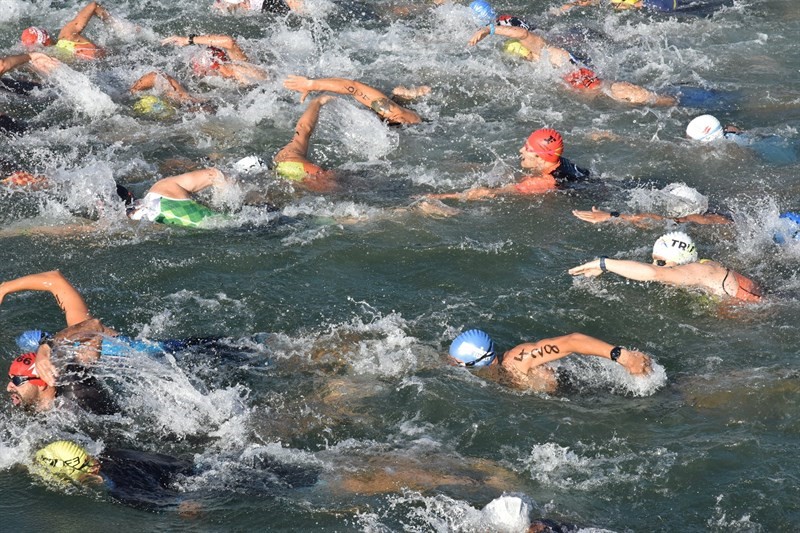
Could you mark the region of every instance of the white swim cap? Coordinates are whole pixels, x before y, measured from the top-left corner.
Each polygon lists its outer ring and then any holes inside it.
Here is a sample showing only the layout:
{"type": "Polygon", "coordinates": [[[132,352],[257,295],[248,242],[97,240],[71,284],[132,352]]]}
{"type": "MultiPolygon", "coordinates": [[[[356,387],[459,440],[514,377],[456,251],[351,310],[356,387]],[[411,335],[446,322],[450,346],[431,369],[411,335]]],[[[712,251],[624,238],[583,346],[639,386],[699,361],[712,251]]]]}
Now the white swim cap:
{"type": "Polygon", "coordinates": [[[502,532],[521,531],[527,531],[530,526],[530,516],[532,504],[529,498],[515,495],[508,495],[504,494],[488,503],[481,511],[481,525],[488,531],[502,532]]]}
{"type": "Polygon", "coordinates": [[[687,264],[698,260],[698,255],[696,247],[691,237],[683,232],[671,232],[660,237],[654,244],[652,255],[663,259],[669,262],[673,262],[679,265],[687,264]]]}
{"type": "Polygon", "coordinates": [[[701,194],[697,190],[682,183],[672,183],[660,191],[668,196],[665,197],[667,215],[673,218],[684,217],[689,215],[705,213],[708,209],[708,198],[701,194]]]}
{"type": "Polygon", "coordinates": [[[241,173],[250,173],[268,168],[266,164],[260,157],[254,155],[250,155],[243,158],[234,163],[233,166],[234,170],[241,173]]]}
{"type": "Polygon", "coordinates": [[[718,119],[711,115],[707,114],[696,117],[687,125],[686,132],[687,136],[693,139],[703,142],[709,142],[722,137],[724,132],[721,124],[718,119]]]}

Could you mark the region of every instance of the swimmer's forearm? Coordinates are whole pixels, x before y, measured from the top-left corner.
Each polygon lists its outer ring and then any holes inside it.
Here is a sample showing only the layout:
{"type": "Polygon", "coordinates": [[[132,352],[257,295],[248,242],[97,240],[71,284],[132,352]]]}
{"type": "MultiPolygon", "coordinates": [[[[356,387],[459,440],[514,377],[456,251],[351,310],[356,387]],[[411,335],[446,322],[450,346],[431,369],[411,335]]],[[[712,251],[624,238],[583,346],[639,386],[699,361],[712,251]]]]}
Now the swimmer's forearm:
{"type": "Polygon", "coordinates": [[[605,271],[613,273],[626,278],[638,281],[651,281],[656,279],[658,271],[655,266],[635,261],[611,259],[606,258],[604,261],[605,267],[605,271]]]}
{"type": "Polygon", "coordinates": [[[68,325],[72,325],[83,321],[91,317],[85,302],[80,294],[58,270],[28,275],[0,284],[0,303],[4,296],[13,293],[27,290],[48,292],[52,294],[63,311],[68,325]]]}
{"type": "Polygon", "coordinates": [[[29,62],[31,58],[29,54],[21,54],[19,55],[8,56],[0,59],[0,75],[1,75],[22,65],[29,62]]]}

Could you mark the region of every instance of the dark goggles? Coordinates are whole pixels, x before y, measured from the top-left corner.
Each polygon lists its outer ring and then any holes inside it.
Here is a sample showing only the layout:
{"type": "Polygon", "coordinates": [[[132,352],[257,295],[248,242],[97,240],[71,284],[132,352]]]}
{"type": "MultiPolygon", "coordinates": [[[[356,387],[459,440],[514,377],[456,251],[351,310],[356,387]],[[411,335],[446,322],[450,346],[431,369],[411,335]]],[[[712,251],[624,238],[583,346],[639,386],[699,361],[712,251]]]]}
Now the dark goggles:
{"type": "Polygon", "coordinates": [[[467,367],[472,367],[484,359],[494,357],[494,352],[492,351],[493,352],[488,352],[484,354],[484,355],[473,361],[468,362],[463,365],[467,367]]]}
{"type": "Polygon", "coordinates": [[[34,377],[15,375],[9,376],[10,380],[16,388],[27,382],[34,379],[39,379],[34,377]]]}

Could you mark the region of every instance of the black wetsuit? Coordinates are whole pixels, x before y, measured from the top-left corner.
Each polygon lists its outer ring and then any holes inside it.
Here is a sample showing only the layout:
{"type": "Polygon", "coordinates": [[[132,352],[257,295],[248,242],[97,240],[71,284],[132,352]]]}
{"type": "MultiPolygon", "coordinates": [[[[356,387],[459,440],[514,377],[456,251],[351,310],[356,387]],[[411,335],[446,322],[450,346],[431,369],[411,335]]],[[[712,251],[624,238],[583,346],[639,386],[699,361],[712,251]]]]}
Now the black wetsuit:
{"type": "Polygon", "coordinates": [[[291,10],[284,0],[264,0],[262,7],[262,12],[273,13],[283,15],[288,14],[291,10]]]}
{"type": "Polygon", "coordinates": [[[577,166],[566,158],[560,157],[560,163],[558,168],[551,173],[556,182],[556,185],[560,188],[572,188],[577,184],[592,181],[591,175],[589,171],[577,166]]]}
{"type": "Polygon", "coordinates": [[[119,450],[109,450],[99,457],[101,466],[100,473],[110,496],[124,504],[143,509],[152,510],[177,505],[180,501],[180,493],[171,487],[178,475],[191,475],[195,469],[191,462],[166,455],[121,449],[119,450]]]}
{"type": "Polygon", "coordinates": [[[59,384],[56,388],[56,397],[67,399],[73,402],[85,411],[99,415],[110,415],[121,411],[109,393],[97,380],[86,367],[78,364],[67,364],[59,377],[59,384]]]}
{"type": "Polygon", "coordinates": [[[7,134],[23,134],[26,128],[23,123],[4,114],[0,114],[0,131],[7,134]]]}

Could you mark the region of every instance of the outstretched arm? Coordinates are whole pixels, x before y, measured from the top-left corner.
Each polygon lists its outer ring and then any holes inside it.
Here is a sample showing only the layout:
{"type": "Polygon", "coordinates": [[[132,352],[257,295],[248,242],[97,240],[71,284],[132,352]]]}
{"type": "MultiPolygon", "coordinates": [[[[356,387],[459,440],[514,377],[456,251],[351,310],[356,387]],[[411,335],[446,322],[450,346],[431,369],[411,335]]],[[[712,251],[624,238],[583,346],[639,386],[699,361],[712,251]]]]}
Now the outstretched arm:
{"type": "Polygon", "coordinates": [[[617,212],[610,212],[599,209],[593,206],[591,211],[573,210],[572,214],[576,217],[584,221],[595,224],[606,222],[613,220],[619,220],[634,223],[639,223],[648,220],[660,221],[667,220],[672,220],[680,223],[713,224],[730,224],[731,220],[725,216],[714,213],[696,214],[680,217],[671,218],[652,213],[645,213],[629,214],[617,212]]]}
{"type": "Polygon", "coordinates": [[[167,98],[177,103],[196,103],[202,101],[194,97],[174,78],[164,73],[154,71],[146,74],[134,82],[130,90],[131,93],[136,93],[154,88],[160,78],[167,82],[168,87],[165,87],[164,94],[167,98]]]}
{"type": "Polygon", "coordinates": [[[31,58],[29,54],[22,54],[18,55],[7,56],[0,59],[0,75],[4,74],[9,71],[29,62],[31,58]]]}
{"type": "Polygon", "coordinates": [[[353,97],[364,105],[370,107],[373,102],[380,99],[387,99],[386,95],[376,89],[357,81],[343,78],[327,78],[313,79],[302,76],[293,75],[289,75],[283,84],[285,88],[301,93],[301,102],[303,102],[310,92],[318,92],[322,91],[354,96],[353,97]]]}
{"type": "Polygon", "coordinates": [[[0,284],[0,304],[6,295],[22,291],[46,291],[51,293],[64,313],[68,327],[92,318],[85,302],[79,293],[58,270],[25,276],[0,284]]]}
{"type": "Polygon", "coordinates": [[[239,46],[235,39],[227,35],[219,34],[211,34],[207,35],[195,35],[190,37],[176,36],[171,36],[166,38],[161,41],[162,46],[170,44],[181,47],[187,46],[193,44],[208,46],[212,46],[224,49],[232,60],[239,61],[250,61],[243,51],[239,46]]]}
{"type": "MultiPolygon", "coordinates": [[[[611,359],[615,346],[596,338],[580,333],[573,333],[568,335],[547,339],[543,339],[537,342],[521,344],[510,350],[504,355],[504,360],[511,360],[519,370],[526,371],[572,354],[601,357],[611,359]]],[[[648,356],[640,352],[622,348],[616,362],[622,365],[632,374],[636,375],[651,373],[651,361],[648,356]]]]}
{"type": "Polygon", "coordinates": [[[155,193],[163,195],[173,199],[187,199],[193,194],[211,186],[223,186],[229,183],[222,172],[215,168],[207,168],[161,179],[152,186],[149,191],[155,193]]]}
{"type": "Polygon", "coordinates": [[[596,277],[605,272],[611,272],[626,278],[638,281],[655,281],[671,285],[691,287],[702,287],[716,294],[724,294],[722,287],[722,280],[726,273],[726,269],[714,263],[692,263],[676,266],[659,266],[635,261],[600,258],[570,269],[569,273],[574,276],[596,277]]]}
{"type": "Polygon", "coordinates": [[[76,35],[80,35],[86,27],[93,16],[96,16],[105,22],[111,17],[106,9],[96,2],[91,2],[86,6],[77,14],[75,18],[65,25],[59,32],[59,39],[67,39],[76,35]]]}
{"type": "Polygon", "coordinates": [[[307,160],[310,138],[317,124],[321,107],[335,97],[325,95],[314,99],[310,103],[298,121],[296,126],[294,135],[291,141],[283,148],[278,152],[274,158],[275,162],[287,161],[293,158],[299,158],[307,160]]]}
{"type": "Polygon", "coordinates": [[[430,194],[425,196],[425,198],[440,200],[445,199],[455,199],[463,201],[471,201],[492,198],[499,195],[506,194],[513,194],[517,193],[514,183],[503,187],[495,188],[479,187],[456,193],[450,193],[430,194]]]}

